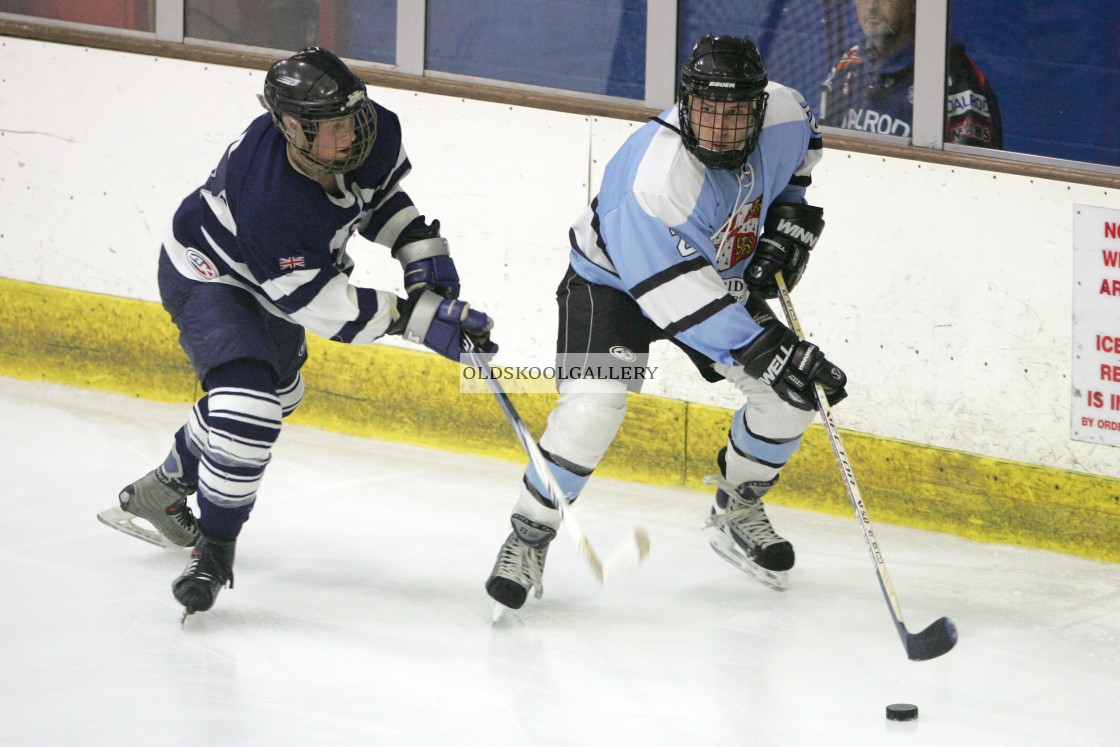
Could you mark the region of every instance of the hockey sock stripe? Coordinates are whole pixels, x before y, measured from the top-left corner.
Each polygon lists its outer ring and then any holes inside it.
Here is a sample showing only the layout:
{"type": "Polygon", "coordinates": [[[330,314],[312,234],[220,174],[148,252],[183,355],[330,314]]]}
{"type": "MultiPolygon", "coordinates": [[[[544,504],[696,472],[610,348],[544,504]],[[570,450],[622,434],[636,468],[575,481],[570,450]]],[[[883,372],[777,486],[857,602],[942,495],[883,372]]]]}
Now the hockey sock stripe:
{"type": "Polygon", "coordinates": [[[754,463],[775,469],[779,469],[784,466],[784,463],[769,463],[753,456],[740,450],[736,444],[729,439],[728,444],[731,448],[736,456],[754,463]]]}
{"type": "Polygon", "coordinates": [[[253,502],[267,464],[253,465],[233,465],[217,464],[205,454],[200,462],[199,479],[200,492],[217,505],[228,507],[242,506],[253,502]]]}
{"type": "Polygon", "coordinates": [[[280,398],[272,393],[241,387],[213,387],[205,399],[197,402],[187,427],[191,443],[200,450],[198,477],[200,492],[216,505],[230,508],[250,505],[254,500],[265,469],[271,458],[271,448],[279,436],[282,414],[280,398]]]}
{"type": "Polygon", "coordinates": [[[213,418],[219,416],[240,418],[247,422],[278,423],[280,419],[279,414],[281,410],[280,400],[278,395],[246,389],[220,388],[211,391],[207,398],[210,417],[207,422],[213,423],[213,418]]]}
{"type": "Polygon", "coordinates": [[[592,474],[593,469],[578,464],[553,453],[542,447],[540,452],[551,465],[555,465],[579,477],[588,477],[592,474]]]}
{"type": "Polygon", "coordinates": [[[296,373],[294,379],[278,388],[277,395],[280,401],[282,409],[282,416],[286,417],[292,414],[298,407],[301,403],[305,391],[304,382],[301,373],[296,373]]]}
{"type": "MultiPolygon", "coordinates": [[[[574,502],[582,490],[591,475],[592,471],[588,470],[582,474],[576,474],[552,462],[546,454],[542,454],[556,482],[569,502],[574,502]]],[[[530,462],[527,466],[524,475],[525,486],[546,505],[554,506],[546,497],[548,492],[543,479],[537,472],[534,464],[530,462]]]]}
{"type": "Polygon", "coordinates": [[[223,463],[261,464],[267,462],[271,448],[279,436],[282,415],[280,401],[275,395],[258,392],[252,390],[223,388],[210,392],[209,405],[207,450],[216,456],[221,454],[223,463]]]}
{"type": "Polygon", "coordinates": [[[201,454],[205,447],[208,440],[209,429],[206,421],[208,409],[206,405],[206,399],[204,398],[194,405],[186,426],[186,434],[189,441],[188,445],[192,452],[201,454]]]}
{"type": "Polygon", "coordinates": [[[734,416],[730,432],[730,440],[738,453],[746,455],[763,464],[779,467],[787,463],[800,446],[801,436],[784,441],[779,441],[759,436],[749,430],[746,424],[744,411],[742,407],[734,416]]]}

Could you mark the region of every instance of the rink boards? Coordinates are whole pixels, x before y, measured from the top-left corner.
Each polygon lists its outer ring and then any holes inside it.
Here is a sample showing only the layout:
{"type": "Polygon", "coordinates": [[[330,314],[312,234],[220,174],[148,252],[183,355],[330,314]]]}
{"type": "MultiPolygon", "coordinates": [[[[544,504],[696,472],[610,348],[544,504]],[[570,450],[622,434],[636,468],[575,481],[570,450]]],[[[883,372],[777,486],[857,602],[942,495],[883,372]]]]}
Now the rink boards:
{"type": "MultiPolygon", "coordinates": [[[[1120,480],[976,455],[845,430],[844,437],[872,519],[986,541],[1010,543],[1120,562],[1120,480]]],[[[0,278],[0,375],[29,380],[45,380],[162,401],[192,403],[201,392],[176,339],[176,331],[159,304],[0,278]]],[[[433,354],[384,345],[348,346],[309,336],[310,361],[305,369],[306,397],[292,421],[332,430],[520,461],[521,451],[503,415],[489,396],[461,392],[458,366],[433,354]]],[[[714,454],[724,443],[732,410],[657,396],[631,394],[626,422],[597,474],[647,483],[703,489],[702,478],[714,471],[714,454]]],[[[851,510],[822,427],[814,425],[771,498],[776,503],[843,515],[851,510]]],[[[556,397],[543,394],[514,395],[519,411],[538,435],[556,397]]]]}

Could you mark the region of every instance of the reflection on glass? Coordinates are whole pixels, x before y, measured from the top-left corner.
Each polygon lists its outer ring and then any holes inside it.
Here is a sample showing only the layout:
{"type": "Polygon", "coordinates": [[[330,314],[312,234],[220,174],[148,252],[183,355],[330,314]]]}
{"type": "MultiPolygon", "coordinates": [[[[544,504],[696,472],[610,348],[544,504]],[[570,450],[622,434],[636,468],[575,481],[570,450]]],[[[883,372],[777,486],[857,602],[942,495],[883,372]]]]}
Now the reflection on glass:
{"type": "Polygon", "coordinates": [[[998,90],[1003,118],[1003,146],[1006,151],[1120,167],[1120,3],[1115,0],[1069,0],[1059,3],[1048,0],[956,0],[950,5],[952,34],[968,43],[969,51],[998,90]]]}
{"type": "Polygon", "coordinates": [[[426,64],[427,69],[484,78],[635,99],[645,98],[646,0],[477,0],[469,3],[458,0],[428,0],[426,64]]]}
{"type": "Polygon", "coordinates": [[[853,13],[835,11],[848,8],[849,0],[795,0],[680,0],[677,70],[679,70],[696,40],[708,33],[752,38],[765,62],[770,79],[801,92],[811,104],[816,104],[816,97],[823,75],[850,43],[851,36],[857,33],[853,13]]]}
{"type": "MultiPolygon", "coordinates": [[[[914,69],[915,0],[853,0],[863,39],[850,47],[833,66],[823,84],[819,114],[823,125],[886,135],[910,137],[912,126],[914,69]]],[[[1002,149],[1002,124],[997,100],[983,73],[968,55],[960,41],[950,40],[946,69],[946,116],[944,142],[1002,149]]]]}
{"type": "Polygon", "coordinates": [[[193,38],[293,52],[311,45],[321,46],[342,57],[388,63],[395,61],[396,0],[186,0],[185,36],[193,38]]]}
{"type": "Polygon", "coordinates": [[[153,0],[86,0],[79,2],[60,0],[0,0],[0,12],[19,14],[42,18],[123,29],[154,32],[153,0]]]}
{"type": "Polygon", "coordinates": [[[396,64],[396,44],[397,0],[349,0],[347,13],[348,37],[344,56],[356,59],[388,64],[396,64]]]}
{"type": "MultiPolygon", "coordinates": [[[[321,39],[320,24],[320,1],[312,0],[185,0],[185,36],[195,38],[258,47],[296,51],[310,45],[319,44],[332,48],[331,44],[321,39]]],[[[328,0],[321,5],[335,5],[328,0]]]]}

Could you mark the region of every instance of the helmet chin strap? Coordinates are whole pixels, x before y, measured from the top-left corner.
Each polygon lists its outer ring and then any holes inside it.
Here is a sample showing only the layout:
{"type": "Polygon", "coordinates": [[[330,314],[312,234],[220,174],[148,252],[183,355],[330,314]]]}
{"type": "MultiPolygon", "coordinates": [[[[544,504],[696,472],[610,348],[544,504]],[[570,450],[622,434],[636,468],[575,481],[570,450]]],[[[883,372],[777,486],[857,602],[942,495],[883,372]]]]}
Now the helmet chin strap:
{"type": "Polygon", "coordinates": [[[299,136],[286,138],[286,151],[289,162],[298,172],[322,184],[330,190],[334,184],[334,174],[328,166],[314,159],[297,144],[297,140],[307,141],[306,134],[300,130],[299,136]]]}
{"type": "Polygon", "coordinates": [[[329,173],[322,165],[315,162],[306,156],[293,144],[293,143],[288,142],[286,147],[289,162],[295,169],[304,175],[317,180],[329,173]]]}
{"type": "Polygon", "coordinates": [[[332,195],[339,196],[341,191],[336,175],[304,155],[295,145],[289,142],[286,149],[289,162],[298,172],[317,182],[325,190],[332,195]]]}

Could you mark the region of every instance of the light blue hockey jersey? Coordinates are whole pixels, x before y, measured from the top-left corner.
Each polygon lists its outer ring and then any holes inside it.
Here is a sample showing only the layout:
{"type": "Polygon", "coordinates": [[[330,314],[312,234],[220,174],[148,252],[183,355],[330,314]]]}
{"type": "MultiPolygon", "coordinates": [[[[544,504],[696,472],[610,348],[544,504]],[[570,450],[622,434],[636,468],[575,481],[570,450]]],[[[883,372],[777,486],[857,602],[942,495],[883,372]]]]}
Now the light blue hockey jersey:
{"type": "Polygon", "coordinates": [[[569,231],[573,270],[588,281],[621,290],[636,300],[645,315],[670,336],[720,363],[733,364],[730,352],[750,343],[760,331],[742,303],[748,295],[743,276],[753,257],[757,239],[772,201],[804,203],[811,172],[821,155],[821,138],[814,116],[799,92],[772,82],[767,87],[769,98],[759,143],[738,171],[708,169],[686,149],[679,132],[676,106],[633,133],[606,166],[600,192],[569,231]]]}

